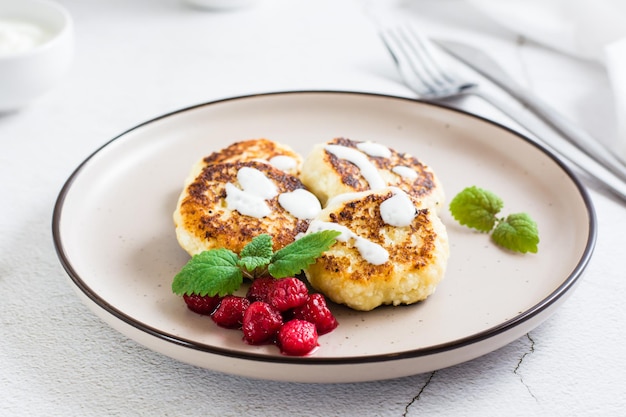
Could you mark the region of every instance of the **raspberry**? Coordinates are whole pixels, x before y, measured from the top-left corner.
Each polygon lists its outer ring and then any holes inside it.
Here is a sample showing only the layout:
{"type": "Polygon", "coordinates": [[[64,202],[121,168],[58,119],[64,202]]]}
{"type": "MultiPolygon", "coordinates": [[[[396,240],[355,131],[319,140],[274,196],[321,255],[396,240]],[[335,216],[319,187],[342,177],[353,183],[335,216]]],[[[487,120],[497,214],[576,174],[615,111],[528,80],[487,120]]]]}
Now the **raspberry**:
{"type": "Polygon", "coordinates": [[[274,277],[260,277],[253,280],[247,292],[246,297],[252,302],[257,301],[261,301],[268,302],[268,294],[276,280],[274,277]]]}
{"type": "Polygon", "coordinates": [[[183,298],[189,309],[199,314],[210,315],[215,309],[220,301],[220,297],[216,295],[214,296],[202,296],[195,294],[189,295],[184,293],[183,298]]]}
{"type": "Polygon", "coordinates": [[[259,344],[267,342],[274,337],[284,322],[281,315],[275,308],[264,302],[260,301],[252,302],[244,314],[242,328],[244,336],[244,340],[251,344],[259,344]]]}
{"type": "Polygon", "coordinates": [[[251,303],[247,298],[231,295],[227,295],[222,300],[211,316],[212,320],[219,326],[227,328],[238,328],[242,326],[244,313],[251,303]]]}
{"type": "Polygon", "coordinates": [[[277,338],[277,343],[280,348],[282,353],[286,355],[299,356],[306,355],[318,346],[318,335],[314,324],[303,320],[294,319],[284,324],[279,330],[277,338]]]}
{"type": "Polygon", "coordinates": [[[308,298],[308,290],[304,282],[294,277],[287,277],[275,281],[268,294],[270,304],[281,312],[300,306],[306,302],[308,298]]]}
{"type": "Polygon", "coordinates": [[[294,310],[293,315],[294,318],[308,321],[316,325],[318,334],[322,335],[333,330],[338,326],[338,322],[329,309],[323,294],[315,293],[310,295],[306,303],[294,310]]]}

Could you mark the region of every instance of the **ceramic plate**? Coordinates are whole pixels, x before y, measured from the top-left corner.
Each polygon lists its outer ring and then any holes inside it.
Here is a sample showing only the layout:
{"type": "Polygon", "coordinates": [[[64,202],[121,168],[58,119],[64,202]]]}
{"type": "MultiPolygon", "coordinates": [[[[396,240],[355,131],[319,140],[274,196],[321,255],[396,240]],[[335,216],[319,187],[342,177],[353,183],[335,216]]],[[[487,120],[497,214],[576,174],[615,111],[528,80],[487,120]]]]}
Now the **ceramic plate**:
{"type": "Polygon", "coordinates": [[[507,344],[539,325],[566,299],[588,263],[595,241],[596,224],[592,205],[582,186],[553,156],[524,137],[501,126],[466,113],[408,99],[359,93],[331,92],[288,92],[240,97],[200,105],[162,116],[133,128],[110,141],[81,164],[62,189],[54,211],[53,228],[55,247],[75,289],[88,306],[110,326],[149,348],[179,360],[221,372],[257,378],[303,382],[351,382],[393,378],[435,370],[470,360],[507,344]],[[341,326],[320,338],[320,347],[311,357],[282,356],[274,345],[254,346],[243,344],[240,332],[216,327],[209,318],[192,313],[170,289],[172,278],[189,257],[177,244],[171,215],[190,167],[200,158],[237,140],[264,137],[288,144],[304,155],[316,144],[339,136],[366,141],[375,141],[418,157],[438,173],[449,199],[467,186],[476,185],[497,193],[505,203],[503,214],[525,211],[538,222],[541,240],[538,254],[517,255],[497,248],[486,236],[457,225],[445,209],[441,214],[449,233],[451,256],[445,278],[433,296],[413,306],[379,308],[366,313],[332,305],[341,326]]]}

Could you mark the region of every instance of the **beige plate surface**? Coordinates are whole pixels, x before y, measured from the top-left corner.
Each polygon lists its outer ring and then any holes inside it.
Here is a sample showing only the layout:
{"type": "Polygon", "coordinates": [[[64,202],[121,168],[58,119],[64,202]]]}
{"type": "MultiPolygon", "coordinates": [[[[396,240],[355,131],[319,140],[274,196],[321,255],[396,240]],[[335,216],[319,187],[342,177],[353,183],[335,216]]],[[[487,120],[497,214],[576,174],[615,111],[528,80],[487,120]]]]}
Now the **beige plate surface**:
{"type": "Polygon", "coordinates": [[[349,382],[391,378],[435,370],[484,355],[520,337],[546,319],[566,299],[582,273],[593,251],[596,231],[595,215],[589,198],[576,179],[551,156],[525,138],[498,125],[461,112],[407,99],[358,93],[332,92],[286,92],[228,99],[189,108],[151,120],[121,134],[90,156],[70,177],[58,198],[53,221],[54,240],[60,259],[81,299],[109,325],[149,348],[182,361],[218,371],[258,378],[306,382],[349,382]],[[476,185],[497,193],[505,202],[503,214],[525,211],[537,221],[541,238],[538,254],[516,255],[497,248],[483,235],[457,225],[445,209],[441,216],[449,231],[451,255],[447,274],[434,295],[425,302],[406,307],[386,307],[364,314],[333,305],[340,327],[320,339],[321,347],[310,357],[285,357],[273,346],[250,346],[243,343],[239,332],[217,328],[208,318],[189,312],[180,298],[170,292],[171,279],[188,258],[176,242],[171,216],[188,170],[199,158],[234,141],[263,137],[286,143],[305,155],[314,144],[338,136],[375,141],[416,156],[436,170],[449,198],[467,186],[476,185]]]}

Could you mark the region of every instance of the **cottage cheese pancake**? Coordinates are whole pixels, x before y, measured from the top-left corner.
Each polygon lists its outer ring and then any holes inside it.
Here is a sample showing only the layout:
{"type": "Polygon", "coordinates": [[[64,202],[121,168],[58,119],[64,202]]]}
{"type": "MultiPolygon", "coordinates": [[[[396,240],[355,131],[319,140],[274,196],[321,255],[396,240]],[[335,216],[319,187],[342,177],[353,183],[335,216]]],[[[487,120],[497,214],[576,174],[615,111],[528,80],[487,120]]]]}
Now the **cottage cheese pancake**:
{"type": "Polygon", "coordinates": [[[266,233],[272,236],[275,251],[294,241],[296,235],[305,231],[309,224],[309,217],[314,217],[321,209],[319,202],[312,194],[306,191],[299,179],[267,163],[254,161],[214,163],[203,165],[198,173],[192,174],[179,198],[178,204],[173,216],[179,244],[191,255],[214,248],[227,248],[237,253],[256,236],[266,233]]]}
{"type": "Polygon", "coordinates": [[[445,198],[443,188],[432,169],[412,156],[372,142],[360,142],[344,138],[336,138],[326,143],[317,145],[304,161],[300,178],[307,188],[317,195],[324,206],[331,197],[346,193],[380,189],[389,186],[394,186],[402,189],[418,204],[438,210],[443,204],[445,198]]]}
{"type": "Polygon", "coordinates": [[[449,254],[447,233],[445,227],[435,212],[427,206],[415,205],[413,200],[402,189],[392,187],[340,195],[330,200],[327,206],[311,223],[308,232],[330,229],[341,232],[337,242],[304,272],[313,287],[334,301],[358,310],[369,311],[381,305],[411,304],[425,299],[433,293],[444,275],[449,254]]]}

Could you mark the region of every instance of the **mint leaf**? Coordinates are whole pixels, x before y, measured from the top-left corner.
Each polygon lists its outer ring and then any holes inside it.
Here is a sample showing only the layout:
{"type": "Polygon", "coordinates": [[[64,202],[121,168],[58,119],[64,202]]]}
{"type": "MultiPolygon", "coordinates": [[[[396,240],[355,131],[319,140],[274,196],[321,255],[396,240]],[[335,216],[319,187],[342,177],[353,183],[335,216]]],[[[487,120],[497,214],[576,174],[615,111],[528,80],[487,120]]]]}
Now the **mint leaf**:
{"type": "Polygon", "coordinates": [[[262,234],[252,239],[242,250],[240,253],[239,265],[245,268],[248,272],[253,273],[257,269],[265,268],[271,260],[273,253],[273,245],[271,236],[267,234],[262,234]]]}
{"type": "Polygon", "coordinates": [[[487,233],[492,231],[491,238],[496,244],[509,250],[524,253],[530,252],[537,253],[539,240],[537,225],[527,213],[512,214],[505,218],[498,218],[497,215],[503,206],[502,200],[492,192],[473,186],[466,188],[456,195],[450,203],[449,209],[454,218],[461,224],[487,233]]]}
{"type": "Polygon", "coordinates": [[[174,278],[172,284],[172,291],[176,294],[180,295],[187,294],[197,294],[202,296],[207,295],[212,296],[216,295],[223,296],[227,294],[231,294],[239,288],[243,280],[242,272],[238,265],[238,255],[231,251],[226,249],[214,249],[216,250],[205,251],[193,256],[174,278]]]}
{"type": "Polygon", "coordinates": [[[333,230],[326,230],[319,232],[308,234],[277,251],[273,256],[270,264],[268,268],[270,274],[276,278],[281,278],[297,274],[314,262],[322,253],[330,248],[335,243],[336,239],[341,233],[333,230]]]}
{"type": "Polygon", "coordinates": [[[524,213],[518,213],[510,215],[499,223],[492,234],[492,240],[497,244],[507,249],[522,253],[532,252],[537,254],[539,239],[537,224],[532,220],[528,214],[524,213]]]}
{"type": "Polygon", "coordinates": [[[484,232],[488,232],[493,229],[497,221],[496,215],[503,208],[503,203],[501,199],[493,193],[475,186],[471,186],[463,190],[455,196],[449,205],[449,209],[453,217],[462,225],[484,232]]]}
{"type": "Polygon", "coordinates": [[[172,284],[172,291],[177,295],[192,294],[213,296],[217,295],[222,296],[234,293],[242,284],[244,275],[253,280],[255,276],[269,272],[275,278],[293,276],[309,265],[335,242],[335,238],[341,233],[328,230],[307,235],[274,253],[271,236],[264,234],[257,236],[244,247],[239,255],[230,250],[222,248],[204,251],[192,257],[174,278],[172,284]]]}

